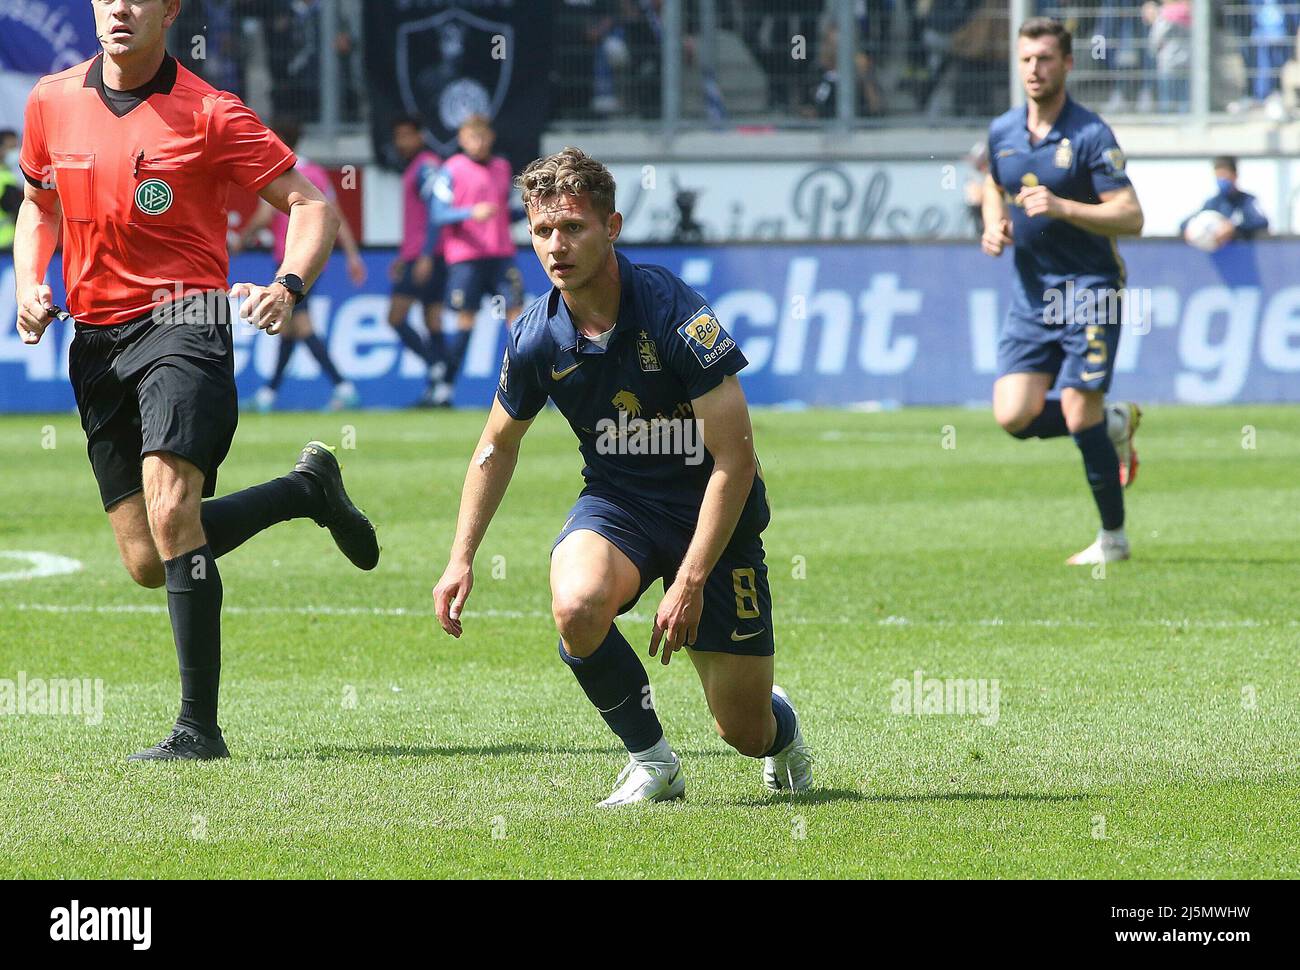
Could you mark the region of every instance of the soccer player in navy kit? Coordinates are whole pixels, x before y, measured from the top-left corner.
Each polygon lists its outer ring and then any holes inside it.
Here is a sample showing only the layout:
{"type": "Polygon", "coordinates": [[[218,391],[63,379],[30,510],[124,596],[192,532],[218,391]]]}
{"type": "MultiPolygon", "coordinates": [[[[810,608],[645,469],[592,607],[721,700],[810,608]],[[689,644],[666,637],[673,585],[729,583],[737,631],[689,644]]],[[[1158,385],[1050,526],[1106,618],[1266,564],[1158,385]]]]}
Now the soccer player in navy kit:
{"type": "Polygon", "coordinates": [[[623,219],[614,209],[614,179],[602,164],[571,148],[531,163],[519,178],[534,248],[554,287],[511,324],[495,402],[467,473],[450,561],[433,592],[440,624],[451,636],[462,636],[461,613],[473,583],[472,560],[513,474],[521,439],[549,397],[579,437],[586,484],[551,550],[552,611],[560,636],[559,652],[585,693],[631,755],[604,807],[683,797],[685,784],[680,761],[669,745],[652,703],[646,671],[613,619],[629,609],[655,580],[662,578],[666,592],[656,612],[648,653],[666,663],[683,646],[697,668],[719,735],[743,755],[764,759],[764,782],[771,790],[805,790],[811,783],[812,759],[787,695],[773,684],[774,633],[761,533],[770,519],[766,492],[754,449],[747,405],[736,375],[748,362],[701,297],[664,268],[635,265],[614,250],[623,219]]]}
{"type": "Polygon", "coordinates": [[[1132,439],[1142,415],[1135,403],[1106,405],[1119,340],[1125,269],[1115,241],[1118,236],[1140,234],[1145,217],[1126,172],[1124,157],[1109,126],[1066,94],[1066,79],[1073,64],[1071,34],[1057,21],[1037,16],[1025,22],[1018,33],[1017,56],[1028,105],[1012,109],[992,123],[989,136],[989,176],[985,184],[983,251],[995,257],[1015,245],[1014,299],[1000,338],[993,400],[995,419],[1017,438],[1074,436],[1103,524],[1095,542],[1068,560],[1069,564],[1094,564],[1129,558],[1130,550],[1124,531],[1124,487],[1132,482],[1138,466],[1132,439]],[[1046,397],[1059,378],[1060,398],[1046,397]]]}

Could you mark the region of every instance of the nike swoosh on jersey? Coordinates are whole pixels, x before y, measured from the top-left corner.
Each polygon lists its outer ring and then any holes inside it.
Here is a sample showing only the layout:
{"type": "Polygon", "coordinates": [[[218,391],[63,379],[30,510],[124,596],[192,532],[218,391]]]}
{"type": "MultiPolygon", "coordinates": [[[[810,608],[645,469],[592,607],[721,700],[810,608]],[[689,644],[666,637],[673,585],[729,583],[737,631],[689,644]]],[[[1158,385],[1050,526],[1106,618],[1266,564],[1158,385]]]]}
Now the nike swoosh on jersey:
{"type": "Polygon", "coordinates": [[[1106,376],[1107,371],[1105,370],[1095,372],[1081,372],[1080,379],[1086,382],[1106,376]]]}
{"type": "Polygon", "coordinates": [[[766,631],[764,627],[763,629],[747,634],[741,635],[738,630],[733,630],[731,637],[732,641],[738,642],[750,639],[759,635],[766,631]]]}
{"type": "Polygon", "coordinates": [[[553,364],[551,370],[551,378],[557,381],[563,379],[573,372],[579,367],[581,362],[578,362],[562,371],[557,371],[553,364]]]}

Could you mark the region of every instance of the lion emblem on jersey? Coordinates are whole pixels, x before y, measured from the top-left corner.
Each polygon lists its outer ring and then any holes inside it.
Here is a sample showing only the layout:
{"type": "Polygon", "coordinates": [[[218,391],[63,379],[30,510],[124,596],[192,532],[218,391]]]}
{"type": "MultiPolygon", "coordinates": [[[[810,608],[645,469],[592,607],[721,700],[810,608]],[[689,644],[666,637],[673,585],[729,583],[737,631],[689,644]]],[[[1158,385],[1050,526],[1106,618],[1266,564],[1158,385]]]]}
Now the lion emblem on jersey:
{"type": "Polygon", "coordinates": [[[636,418],[641,412],[641,403],[634,393],[629,390],[621,390],[611,400],[616,409],[627,414],[629,418],[636,418]]]}

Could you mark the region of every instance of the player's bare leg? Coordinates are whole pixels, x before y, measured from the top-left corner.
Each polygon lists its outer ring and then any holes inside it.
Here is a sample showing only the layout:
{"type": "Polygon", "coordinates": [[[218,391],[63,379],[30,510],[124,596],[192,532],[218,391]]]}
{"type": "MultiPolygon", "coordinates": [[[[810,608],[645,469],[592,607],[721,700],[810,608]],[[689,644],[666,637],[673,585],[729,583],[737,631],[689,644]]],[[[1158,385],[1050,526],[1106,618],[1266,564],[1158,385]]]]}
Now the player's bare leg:
{"type": "Polygon", "coordinates": [[[1054,381],[1054,375],[1030,372],[1006,374],[995,382],[993,392],[993,408],[995,421],[1009,433],[1018,437],[1035,437],[1040,435],[1028,433],[1036,419],[1043,415],[1046,404],[1046,396],[1054,381]]]}
{"type": "Polygon", "coordinates": [[[132,579],[140,586],[153,589],[161,588],[165,581],[164,569],[151,532],[143,494],[137,493],[117,503],[107,512],[123,564],[132,579]]]}
{"type": "Polygon", "coordinates": [[[577,529],[564,538],[553,551],[550,570],[553,616],[560,635],[560,656],[573,672],[586,695],[629,752],[629,761],[619,776],[612,794],[600,805],[608,807],[681,798],[686,785],[679,760],[668,745],[655,711],[645,668],[613,621],[621,607],[635,599],[640,587],[640,572],[630,559],[610,541],[592,530],[577,529]]]}
{"type": "MultiPolygon", "coordinates": [[[[220,615],[224,588],[200,518],[204,473],[189,461],[174,454],[157,452],[143,456],[143,502],[156,553],[161,562],[168,594],[168,606],[179,661],[181,685],[181,708],[173,731],[161,742],[130,757],[132,761],[207,760],[230,756],[216,721],[220,668],[220,615]]],[[[132,533],[139,523],[134,518],[135,504],[116,506],[115,532],[119,524],[132,533]]]]}
{"type": "Polygon", "coordinates": [[[358,568],[373,569],[380,554],[372,523],[349,501],[337,461],[325,446],[314,441],[304,449],[294,470],[284,477],[203,503],[204,473],[187,460],[169,452],[149,452],[142,461],[143,491],[115,504],[108,513],[125,567],[136,582],[152,589],[165,584],[181,674],[182,698],[180,714],[170,736],[151,748],[133,755],[130,760],[206,759],[229,756],[216,719],[220,664],[220,612],[224,592],[216,559],[275,523],[308,516],[329,530],[337,546],[358,568]]]}
{"type": "Polygon", "coordinates": [[[719,736],[739,753],[747,757],[764,759],[764,783],[772,790],[805,791],[812,783],[812,754],[802,735],[799,719],[783,690],[773,685],[773,657],[740,655],[686,648],[699,676],[719,736]],[[794,721],[789,740],[777,750],[779,727],[775,709],[779,703],[794,721]]]}
{"type": "Polygon", "coordinates": [[[1082,454],[1087,477],[1102,519],[1102,527],[1093,543],[1066,561],[1073,565],[1092,565],[1127,559],[1130,555],[1129,543],[1124,532],[1124,506],[1118,454],[1107,428],[1104,392],[1066,388],[1062,390],[1061,402],[1067,425],[1082,454]]]}

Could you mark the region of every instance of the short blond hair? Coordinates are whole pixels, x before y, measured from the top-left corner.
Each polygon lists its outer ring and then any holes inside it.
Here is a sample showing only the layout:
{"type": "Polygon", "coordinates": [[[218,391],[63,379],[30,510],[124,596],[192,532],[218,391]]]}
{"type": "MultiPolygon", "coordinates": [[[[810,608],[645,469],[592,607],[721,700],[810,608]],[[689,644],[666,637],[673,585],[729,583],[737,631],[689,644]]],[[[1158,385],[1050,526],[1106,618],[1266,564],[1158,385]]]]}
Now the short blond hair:
{"type": "Polygon", "coordinates": [[[593,209],[605,218],[615,211],[616,182],[606,166],[575,147],[567,147],[560,151],[535,160],[529,164],[514,182],[521,192],[522,202],[526,208],[535,207],[543,201],[560,196],[588,195],[593,209]]]}
{"type": "Polygon", "coordinates": [[[458,132],[462,132],[474,130],[485,131],[492,131],[491,120],[485,115],[477,113],[473,113],[464,118],[458,127],[458,132]]]}

